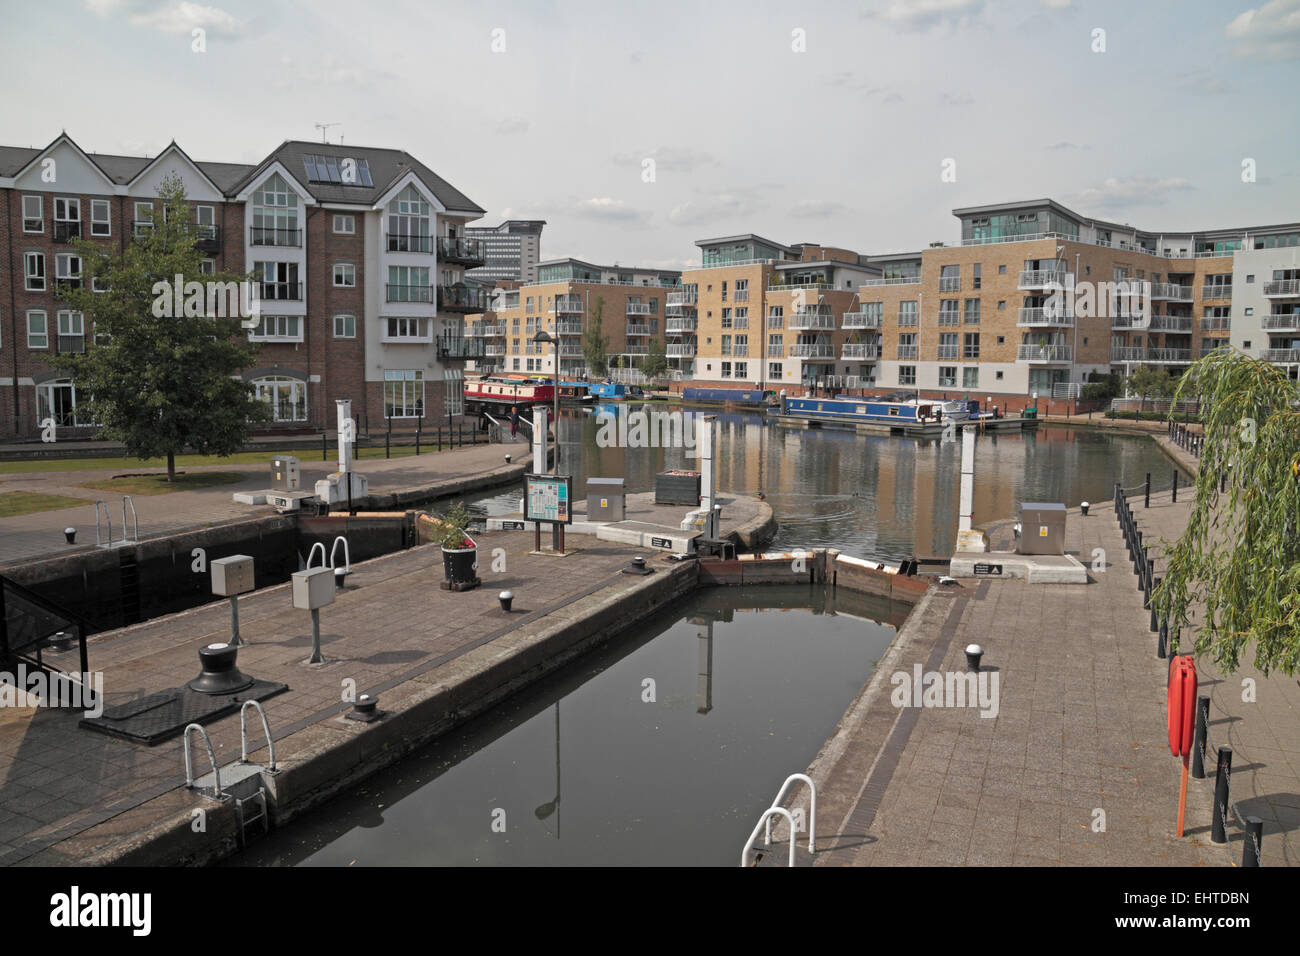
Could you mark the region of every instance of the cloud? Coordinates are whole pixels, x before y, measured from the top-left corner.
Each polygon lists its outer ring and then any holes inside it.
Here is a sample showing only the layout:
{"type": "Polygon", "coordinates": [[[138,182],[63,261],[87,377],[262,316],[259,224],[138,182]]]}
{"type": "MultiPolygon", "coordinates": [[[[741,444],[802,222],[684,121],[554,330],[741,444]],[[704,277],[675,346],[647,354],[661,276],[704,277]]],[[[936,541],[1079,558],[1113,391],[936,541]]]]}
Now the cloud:
{"type": "Polygon", "coordinates": [[[1058,151],[1069,150],[1089,150],[1089,146],[1066,141],[1060,141],[1051,145],[1044,147],[1045,149],[1058,151]]]}
{"type": "Polygon", "coordinates": [[[1159,205],[1166,202],[1170,194],[1194,189],[1188,180],[1180,178],[1159,179],[1143,176],[1133,176],[1121,179],[1111,177],[1098,186],[1086,188],[1077,194],[1072,203],[1086,209],[1111,209],[1124,208],[1135,205],[1159,205]]]}
{"type": "Polygon", "coordinates": [[[1053,9],[1066,9],[1070,7],[1072,0],[1041,0],[1042,4],[1047,7],[1053,9]]]}
{"type": "Polygon", "coordinates": [[[504,135],[511,135],[525,133],[530,129],[530,123],[526,118],[520,117],[509,117],[501,120],[496,127],[496,133],[504,135]]]}
{"type": "Polygon", "coordinates": [[[393,74],[359,67],[352,61],[343,62],[330,55],[306,61],[299,61],[287,55],[280,58],[282,69],[281,75],[272,79],[272,85],[279,89],[293,89],[329,86],[342,86],[352,89],[369,89],[382,82],[390,82],[397,79],[393,74]]]}
{"type": "Polygon", "coordinates": [[[623,165],[634,165],[639,166],[648,158],[654,159],[657,171],[689,172],[703,167],[717,165],[716,159],[709,153],[689,148],[673,147],[662,147],[648,151],[615,154],[612,158],[614,162],[623,165]]]}
{"type": "Polygon", "coordinates": [[[579,217],[598,221],[627,223],[641,221],[648,218],[648,214],[634,208],[622,200],[606,197],[595,197],[573,202],[568,210],[569,214],[579,217]]]}
{"type": "Polygon", "coordinates": [[[974,99],[968,94],[954,94],[945,92],[941,96],[942,101],[947,105],[956,106],[964,106],[974,104],[974,99]]]}
{"type": "Polygon", "coordinates": [[[126,15],[132,25],[171,34],[190,34],[196,28],[201,28],[210,33],[231,38],[241,37],[246,31],[246,23],[223,9],[183,0],[177,3],[160,3],[147,0],[83,0],[85,9],[101,19],[126,15]]]}
{"type": "Polygon", "coordinates": [[[725,192],[699,199],[690,200],[672,209],[668,216],[669,221],[675,225],[700,225],[717,221],[728,220],[732,221],[750,218],[763,208],[763,204],[755,196],[742,192],[725,192]]]}
{"type": "Polygon", "coordinates": [[[910,32],[928,32],[933,29],[947,25],[959,26],[967,24],[981,14],[986,4],[986,0],[891,0],[883,12],[869,12],[863,15],[870,17],[878,17],[891,26],[910,32]]]}
{"type": "Polygon", "coordinates": [[[875,99],[884,104],[889,104],[901,102],[903,98],[901,94],[889,87],[883,86],[870,86],[867,79],[856,75],[848,71],[839,71],[831,74],[826,80],[829,86],[855,93],[865,99],[875,99]]]}
{"type": "Polygon", "coordinates": [[[790,210],[790,215],[799,218],[824,218],[843,213],[848,212],[848,207],[838,201],[810,199],[798,202],[790,210]]]}
{"type": "Polygon", "coordinates": [[[1237,57],[1273,60],[1300,58],[1300,0],[1269,0],[1261,6],[1244,11],[1225,26],[1225,35],[1233,44],[1233,52],[1237,57]]]}

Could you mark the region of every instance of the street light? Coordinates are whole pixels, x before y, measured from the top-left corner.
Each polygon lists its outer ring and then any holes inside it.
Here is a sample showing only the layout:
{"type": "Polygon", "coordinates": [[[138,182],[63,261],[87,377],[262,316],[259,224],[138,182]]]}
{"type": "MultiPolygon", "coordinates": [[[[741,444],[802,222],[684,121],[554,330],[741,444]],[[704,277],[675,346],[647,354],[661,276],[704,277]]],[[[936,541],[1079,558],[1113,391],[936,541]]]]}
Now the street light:
{"type": "MultiPolygon", "coordinates": [[[[559,417],[559,335],[553,336],[544,330],[539,330],[534,336],[532,340],[535,344],[550,342],[555,346],[553,384],[554,406],[554,468],[552,473],[558,475],[560,454],[559,431],[558,421],[559,417]]],[[[543,461],[542,467],[546,466],[543,461]]]]}

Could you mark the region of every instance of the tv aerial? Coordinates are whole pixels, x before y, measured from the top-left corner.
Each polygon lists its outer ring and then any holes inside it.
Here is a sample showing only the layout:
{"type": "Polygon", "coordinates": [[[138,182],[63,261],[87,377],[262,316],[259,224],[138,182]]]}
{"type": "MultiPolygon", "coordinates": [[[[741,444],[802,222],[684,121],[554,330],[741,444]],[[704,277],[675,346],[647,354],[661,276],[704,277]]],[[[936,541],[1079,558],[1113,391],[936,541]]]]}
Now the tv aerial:
{"type": "Polygon", "coordinates": [[[327,143],[327,131],[330,127],[343,124],[336,122],[332,123],[318,123],[314,124],[316,129],[320,130],[322,138],[322,143],[327,143]]]}

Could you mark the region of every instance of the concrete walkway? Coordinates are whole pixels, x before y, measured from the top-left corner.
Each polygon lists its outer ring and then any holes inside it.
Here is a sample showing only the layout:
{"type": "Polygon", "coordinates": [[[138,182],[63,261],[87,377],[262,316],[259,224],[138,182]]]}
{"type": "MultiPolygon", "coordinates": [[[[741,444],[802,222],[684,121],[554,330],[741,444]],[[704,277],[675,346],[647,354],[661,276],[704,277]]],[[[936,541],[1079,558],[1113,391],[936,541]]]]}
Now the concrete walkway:
{"type": "MultiPolygon", "coordinates": [[[[122,473],[143,474],[165,473],[165,468],[127,468],[0,474],[0,492],[25,491],[69,496],[83,500],[85,505],[0,519],[0,566],[95,546],[94,500],[101,498],[109,502],[115,538],[121,536],[121,495],[80,486],[86,482],[107,479],[122,473]],[[78,528],[77,546],[66,545],[62,531],[69,526],[78,528]]],[[[270,483],[269,455],[266,463],[201,466],[180,469],[191,473],[206,471],[239,472],[247,476],[242,481],[208,488],[134,497],[141,538],[194,529],[236,518],[275,513],[271,507],[238,504],[231,499],[235,491],[266,489],[270,483]]],[[[409,487],[484,478],[504,465],[504,455],[512,453],[517,463],[529,450],[525,443],[479,445],[390,459],[366,457],[356,462],[356,470],[368,477],[372,493],[390,492],[409,487]]],[[[335,456],[321,462],[319,450],[314,459],[301,456],[302,490],[311,490],[315,482],[338,468],[335,456]]]]}
{"type": "MultiPolygon", "coordinates": [[[[1164,717],[1167,663],[1160,660],[1112,508],[1095,506],[1086,520],[1074,509],[1068,519],[1066,549],[1088,565],[1099,562],[1088,585],[1030,585],[1012,579],[932,588],[808,772],[819,783],[820,865],[1231,865],[1241,859],[1240,832],[1233,830],[1228,847],[1210,843],[1212,793],[1203,780],[1189,782],[1186,836],[1174,837],[1181,761],[1168,754],[1164,717]],[[998,715],[987,719],[972,707],[896,707],[891,701],[893,673],[912,674],[915,663],[926,671],[965,672],[964,646],[973,642],[985,647],[984,665],[1000,678],[998,715]]],[[[1236,683],[1216,688],[1210,728],[1217,743],[1241,744],[1233,798],[1273,813],[1274,826],[1265,830],[1265,865],[1294,861],[1280,830],[1295,828],[1297,723],[1295,683],[1272,679],[1261,685],[1259,705],[1232,704],[1226,699],[1236,683]]],[[[1171,533],[1185,520],[1187,502],[1171,505],[1167,494],[1155,496],[1146,520],[1163,522],[1171,533]]],[[[1010,546],[1010,522],[989,529],[993,547],[1010,546]]]]}

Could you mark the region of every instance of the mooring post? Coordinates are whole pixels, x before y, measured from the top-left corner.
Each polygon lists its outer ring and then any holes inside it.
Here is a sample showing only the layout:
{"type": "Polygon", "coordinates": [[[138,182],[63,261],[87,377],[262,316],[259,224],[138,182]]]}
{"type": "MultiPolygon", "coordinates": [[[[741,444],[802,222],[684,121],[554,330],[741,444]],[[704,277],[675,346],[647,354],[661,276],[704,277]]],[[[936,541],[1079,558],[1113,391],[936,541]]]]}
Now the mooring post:
{"type": "Polygon", "coordinates": [[[1145,480],[1144,507],[1149,508],[1150,504],[1151,480],[1151,473],[1147,472],[1145,480]]]}
{"type": "Polygon", "coordinates": [[[1167,619],[1161,618],[1159,623],[1159,627],[1157,647],[1157,657],[1160,659],[1165,659],[1167,655],[1166,649],[1168,644],[1168,630],[1167,619]]]}
{"type": "Polygon", "coordinates": [[[1177,468],[1173,469],[1172,486],[1172,502],[1177,503],[1178,488],[1179,478],[1177,468]]]}
{"type": "Polygon", "coordinates": [[[1210,698],[1206,695],[1198,695],[1190,774],[1194,779],[1205,779],[1204,759],[1208,732],[1208,725],[1210,698]]]}
{"type": "Polygon", "coordinates": [[[325,660],[321,651],[320,640],[319,609],[314,608],[311,610],[312,624],[313,648],[309,663],[324,663],[325,660]]]}
{"type": "Polygon", "coordinates": [[[1222,844],[1227,842],[1226,829],[1226,820],[1230,790],[1230,780],[1232,757],[1232,749],[1228,747],[1220,747],[1218,753],[1211,839],[1213,843],[1222,844]]]}
{"type": "Polygon", "coordinates": [[[1246,828],[1243,845],[1242,867],[1261,867],[1261,850],[1263,819],[1253,816],[1248,816],[1246,822],[1246,828]]]}

